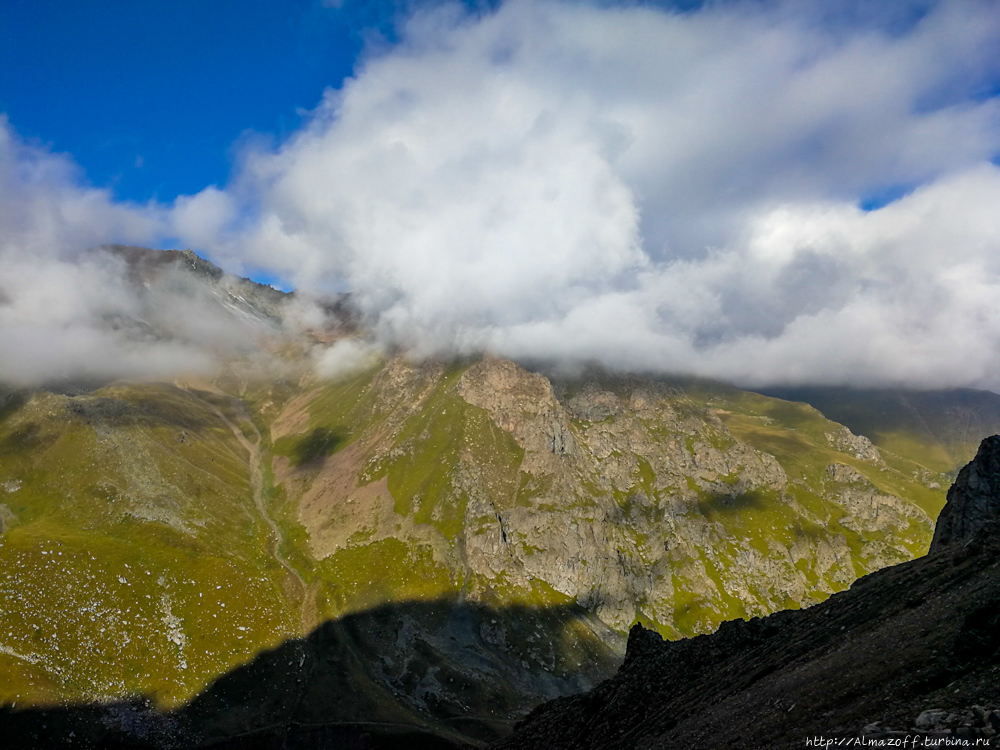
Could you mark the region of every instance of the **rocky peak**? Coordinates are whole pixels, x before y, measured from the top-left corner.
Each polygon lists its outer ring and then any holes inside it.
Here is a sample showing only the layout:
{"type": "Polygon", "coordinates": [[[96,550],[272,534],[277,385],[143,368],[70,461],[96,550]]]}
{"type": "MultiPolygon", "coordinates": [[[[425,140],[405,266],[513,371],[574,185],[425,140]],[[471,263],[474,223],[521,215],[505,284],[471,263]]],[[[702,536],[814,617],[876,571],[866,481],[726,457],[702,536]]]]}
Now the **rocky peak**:
{"type": "Polygon", "coordinates": [[[651,654],[659,653],[664,647],[665,642],[669,645],[670,641],[666,641],[655,631],[644,627],[640,622],[636,622],[632,627],[629,632],[626,648],[625,663],[630,663],[647,657],[651,654]]]}
{"type": "Polygon", "coordinates": [[[838,430],[826,433],[825,436],[828,442],[834,449],[854,456],[858,459],[878,464],[882,463],[881,455],[870,439],[863,435],[857,435],[845,426],[841,426],[838,430]]]}
{"type": "Polygon", "coordinates": [[[1000,434],[983,440],[974,459],[961,469],[955,482],[948,491],[946,504],[938,519],[930,550],[934,552],[944,547],[969,539],[983,526],[993,521],[1000,521],[1000,434]]]}

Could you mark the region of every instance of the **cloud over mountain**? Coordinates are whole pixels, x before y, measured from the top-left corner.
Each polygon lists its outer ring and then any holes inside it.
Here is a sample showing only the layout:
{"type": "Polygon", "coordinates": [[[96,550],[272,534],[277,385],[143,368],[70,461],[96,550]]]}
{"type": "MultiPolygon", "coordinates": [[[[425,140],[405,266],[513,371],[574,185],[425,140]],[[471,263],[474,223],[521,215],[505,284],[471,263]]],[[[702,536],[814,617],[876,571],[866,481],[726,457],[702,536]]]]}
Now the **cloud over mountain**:
{"type": "Polygon", "coordinates": [[[109,192],[86,186],[71,159],[18,138],[6,121],[0,118],[0,384],[31,385],[55,380],[160,377],[217,368],[219,357],[251,350],[255,332],[222,308],[209,289],[185,273],[169,268],[158,275],[156,283],[141,283],[120,254],[80,251],[116,241],[150,242],[163,232],[169,221],[169,209],[165,206],[125,204],[114,201],[109,192]]]}
{"type": "Polygon", "coordinates": [[[831,4],[721,3],[683,14],[650,7],[512,1],[483,16],[442,5],[412,15],[401,30],[401,44],[372,55],[341,91],[329,91],[306,127],[275,150],[249,151],[227,192],[212,189],[181,202],[177,215],[189,235],[222,257],[270,268],[307,287],[341,284],[353,289],[383,336],[428,352],[486,348],[514,356],[595,359],[626,367],[687,371],[754,382],[783,381],[995,385],[1000,338],[996,317],[1000,171],[990,160],[1000,153],[1000,100],[986,94],[1000,76],[1000,14],[996,2],[942,2],[922,10],[897,4],[898,13],[830,13],[831,4]],[[913,190],[900,200],[868,213],[858,207],[866,198],[913,190]]]}
{"type": "Polygon", "coordinates": [[[81,237],[167,232],[232,269],[264,268],[307,290],[351,289],[383,341],[427,354],[489,350],[514,357],[603,362],[618,367],[698,373],[747,383],[806,382],[1000,387],[1000,327],[995,302],[1000,296],[1000,168],[1000,8],[995,1],[955,0],[933,3],[721,2],[682,14],[650,5],[510,0],[491,12],[474,13],[451,3],[419,7],[401,23],[398,43],[373,47],[341,90],[329,90],[304,127],[276,147],[246,147],[231,182],[159,207],[117,206],[99,191],[52,189],[62,207],[93,201],[96,231],[80,220],[81,237]]]}

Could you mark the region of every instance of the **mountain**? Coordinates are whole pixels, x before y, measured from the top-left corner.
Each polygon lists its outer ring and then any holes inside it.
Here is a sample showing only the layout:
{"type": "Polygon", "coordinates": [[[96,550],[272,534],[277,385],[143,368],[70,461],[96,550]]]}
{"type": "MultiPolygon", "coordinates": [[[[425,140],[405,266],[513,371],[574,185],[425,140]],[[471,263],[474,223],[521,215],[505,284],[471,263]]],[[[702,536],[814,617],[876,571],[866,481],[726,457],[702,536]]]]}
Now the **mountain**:
{"type": "Polygon", "coordinates": [[[63,726],[54,717],[71,717],[94,742],[138,742],[135,730],[184,745],[337,731],[369,743],[404,732],[445,746],[495,741],[538,702],[587,690],[614,674],[637,620],[672,640],[712,632],[726,621],[817,604],[868,573],[926,553],[954,464],[928,457],[920,441],[873,442],[809,406],[710,382],[652,378],[593,370],[570,377],[492,357],[453,361],[415,360],[392,354],[363,358],[333,379],[319,377],[315,364],[345,342],[363,342],[364,324],[345,296],[322,302],[323,319],[302,324],[301,299],[227,274],[191,253],[107,247],[142,301],[133,319],[109,321],[128,337],[181,338],[199,333],[173,324],[170,312],[186,305],[238,340],[215,377],[187,375],[168,382],[52,383],[43,388],[0,389],[0,696],[8,726],[63,726]]]}
{"type": "Polygon", "coordinates": [[[726,623],[714,634],[670,643],[638,624],[631,629],[626,658],[616,676],[585,694],[564,698],[539,707],[495,748],[582,749],[705,747],[801,747],[809,739],[823,738],[836,745],[866,737],[868,744],[908,740],[990,742],[1000,728],[1000,584],[1000,472],[1000,435],[986,440],[949,494],[946,512],[952,518],[976,516],[978,522],[937,541],[931,555],[873,573],[842,592],[807,610],[726,623]],[[988,479],[992,511],[980,513],[986,484],[972,478],[988,479]]]}
{"type": "Polygon", "coordinates": [[[952,473],[972,459],[983,437],[1000,432],[1000,395],[987,391],[963,389],[917,391],[902,389],[863,389],[839,387],[768,388],[764,394],[787,400],[808,403],[829,418],[843,424],[853,431],[867,436],[882,450],[893,451],[912,457],[930,470],[952,473]]]}
{"type": "Polygon", "coordinates": [[[860,574],[922,554],[929,544],[933,518],[943,503],[942,478],[899,456],[883,457],[871,444],[809,408],[708,385],[686,391],[641,377],[595,374],[568,381],[525,370],[512,362],[490,358],[464,363],[412,363],[396,357],[346,380],[303,388],[279,406],[265,393],[255,399],[258,412],[269,416],[273,472],[281,495],[277,511],[307,534],[310,575],[329,581],[357,580],[370,559],[400,554],[393,549],[422,550],[419,565],[405,566],[416,578],[325,587],[329,614],[379,600],[388,585],[391,597],[448,594],[460,580],[463,593],[479,601],[519,601],[539,605],[580,602],[612,630],[624,633],[638,617],[674,638],[713,630],[721,621],[811,603],[847,586],[860,574]]]}
{"type": "MultiPolygon", "coordinates": [[[[97,247],[87,251],[87,255],[101,255],[120,261],[125,265],[127,278],[135,288],[141,288],[155,305],[158,301],[157,295],[175,294],[189,298],[208,297],[233,318],[258,327],[273,328],[279,326],[284,316],[286,305],[292,296],[266,285],[230,274],[189,250],[155,250],[134,246],[110,245],[97,247]]],[[[171,311],[166,309],[167,318],[171,311]]]]}

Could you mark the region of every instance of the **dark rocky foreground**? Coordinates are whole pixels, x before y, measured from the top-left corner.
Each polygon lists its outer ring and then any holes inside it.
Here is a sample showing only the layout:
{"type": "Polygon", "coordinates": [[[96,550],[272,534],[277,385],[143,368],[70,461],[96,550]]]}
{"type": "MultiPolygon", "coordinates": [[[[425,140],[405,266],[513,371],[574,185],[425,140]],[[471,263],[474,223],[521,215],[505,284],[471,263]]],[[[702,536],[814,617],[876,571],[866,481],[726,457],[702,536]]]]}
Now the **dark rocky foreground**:
{"type": "Polygon", "coordinates": [[[985,524],[1000,519],[1000,439],[996,436],[983,440],[974,460],[962,468],[948,493],[948,500],[937,521],[931,547],[932,553],[972,537],[985,524]]]}
{"type": "Polygon", "coordinates": [[[908,746],[945,746],[942,741],[968,740],[970,746],[994,746],[1000,722],[1000,632],[1000,436],[985,439],[975,460],[962,471],[942,515],[949,530],[935,537],[934,551],[928,556],[873,573],[857,581],[851,589],[807,610],[781,612],[765,618],[725,623],[715,634],[670,643],[638,624],[631,631],[626,659],[616,676],[586,693],[545,703],[493,748],[567,750],[626,748],[805,747],[816,739],[864,738],[864,742],[910,740],[908,746]]]}

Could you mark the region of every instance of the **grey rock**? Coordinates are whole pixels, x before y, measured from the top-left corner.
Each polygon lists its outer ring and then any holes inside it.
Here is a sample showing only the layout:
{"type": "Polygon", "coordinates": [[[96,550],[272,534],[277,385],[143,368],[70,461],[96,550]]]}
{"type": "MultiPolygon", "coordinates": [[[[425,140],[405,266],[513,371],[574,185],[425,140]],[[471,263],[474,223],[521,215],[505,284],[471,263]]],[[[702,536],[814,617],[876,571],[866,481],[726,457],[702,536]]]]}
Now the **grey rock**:
{"type": "Polygon", "coordinates": [[[832,448],[841,452],[846,453],[862,460],[878,464],[883,463],[879,452],[870,439],[862,435],[855,435],[848,427],[841,426],[837,431],[824,434],[832,448]]]}
{"type": "Polygon", "coordinates": [[[929,729],[937,726],[942,723],[949,713],[942,709],[929,709],[922,712],[917,718],[915,724],[916,728],[921,729],[929,729]]]}
{"type": "Polygon", "coordinates": [[[992,436],[983,440],[975,458],[961,470],[955,482],[948,492],[946,504],[938,519],[930,549],[932,553],[946,546],[962,542],[970,538],[987,523],[1000,520],[1000,436],[992,436]]]}
{"type": "Polygon", "coordinates": [[[868,483],[863,475],[854,468],[848,465],[836,462],[827,465],[825,472],[827,479],[839,483],[868,483]]]}

